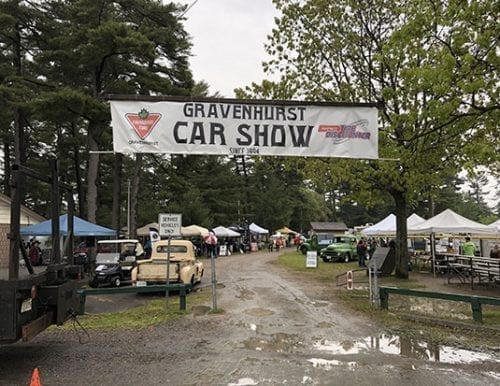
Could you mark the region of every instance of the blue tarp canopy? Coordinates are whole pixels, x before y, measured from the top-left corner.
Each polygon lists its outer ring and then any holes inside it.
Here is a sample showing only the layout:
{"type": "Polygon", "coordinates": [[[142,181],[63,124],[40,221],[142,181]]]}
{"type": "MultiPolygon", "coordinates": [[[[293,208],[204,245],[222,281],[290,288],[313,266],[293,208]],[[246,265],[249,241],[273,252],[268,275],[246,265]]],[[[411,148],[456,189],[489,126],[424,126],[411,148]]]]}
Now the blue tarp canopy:
{"type": "MultiPolygon", "coordinates": [[[[74,216],[73,219],[73,231],[74,236],[108,236],[117,237],[117,231],[89,222],[78,217],[74,216]]],[[[22,236],[52,236],[52,220],[48,220],[43,222],[22,228],[21,228],[20,232],[22,236]]],[[[68,214],[60,215],[59,221],[60,235],[67,236],[68,232],[68,214]]]]}

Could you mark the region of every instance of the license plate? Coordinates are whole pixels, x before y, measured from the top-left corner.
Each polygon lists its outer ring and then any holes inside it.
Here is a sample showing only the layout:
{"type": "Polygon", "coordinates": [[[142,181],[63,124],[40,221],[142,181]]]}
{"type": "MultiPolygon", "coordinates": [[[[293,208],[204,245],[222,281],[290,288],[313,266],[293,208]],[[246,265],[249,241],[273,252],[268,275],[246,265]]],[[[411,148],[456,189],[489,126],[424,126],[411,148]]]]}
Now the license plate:
{"type": "Polygon", "coordinates": [[[24,300],[21,305],[21,313],[27,312],[32,310],[32,299],[30,298],[25,300],[24,300]]]}
{"type": "Polygon", "coordinates": [[[143,287],[147,286],[147,282],[145,281],[137,281],[136,284],[137,287],[143,287]]]}

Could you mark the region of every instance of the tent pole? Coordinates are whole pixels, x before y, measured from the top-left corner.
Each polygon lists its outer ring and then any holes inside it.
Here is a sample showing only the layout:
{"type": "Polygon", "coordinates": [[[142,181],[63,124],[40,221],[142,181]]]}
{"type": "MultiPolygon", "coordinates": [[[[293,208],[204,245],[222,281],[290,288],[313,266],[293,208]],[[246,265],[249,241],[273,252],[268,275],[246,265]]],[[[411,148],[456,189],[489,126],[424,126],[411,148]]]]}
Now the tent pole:
{"type": "Polygon", "coordinates": [[[432,260],[433,270],[433,276],[436,277],[436,268],[435,249],[435,234],[433,233],[431,233],[430,238],[430,243],[432,260]]]}

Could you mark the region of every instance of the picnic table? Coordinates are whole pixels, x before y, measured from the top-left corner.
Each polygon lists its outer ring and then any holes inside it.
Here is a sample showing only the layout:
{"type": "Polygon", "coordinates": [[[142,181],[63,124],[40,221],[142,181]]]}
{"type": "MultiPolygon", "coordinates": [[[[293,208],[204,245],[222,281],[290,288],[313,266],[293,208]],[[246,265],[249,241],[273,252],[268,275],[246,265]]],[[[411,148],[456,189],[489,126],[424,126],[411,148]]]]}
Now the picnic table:
{"type": "Polygon", "coordinates": [[[496,259],[492,258],[460,255],[446,255],[445,260],[447,269],[448,283],[451,283],[453,279],[457,278],[461,283],[470,282],[471,284],[471,288],[474,289],[474,281],[481,283],[487,282],[488,284],[495,283],[500,283],[500,259],[496,259]]]}

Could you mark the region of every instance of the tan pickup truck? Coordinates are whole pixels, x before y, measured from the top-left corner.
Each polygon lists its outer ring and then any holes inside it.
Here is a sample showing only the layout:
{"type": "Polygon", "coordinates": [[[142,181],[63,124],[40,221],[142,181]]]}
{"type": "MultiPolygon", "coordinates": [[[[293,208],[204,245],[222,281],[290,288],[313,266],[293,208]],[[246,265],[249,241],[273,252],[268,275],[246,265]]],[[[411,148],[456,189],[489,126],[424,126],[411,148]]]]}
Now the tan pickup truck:
{"type": "Polygon", "coordinates": [[[200,282],[204,272],[204,267],[202,262],[196,259],[195,254],[195,248],[192,242],[187,240],[170,240],[170,248],[167,240],[160,240],[154,243],[151,258],[149,259],[138,261],[131,274],[133,285],[142,286],[153,284],[161,284],[166,283],[167,269],[167,258],[170,250],[169,282],[174,283],[181,283],[194,285],[200,282]]]}

